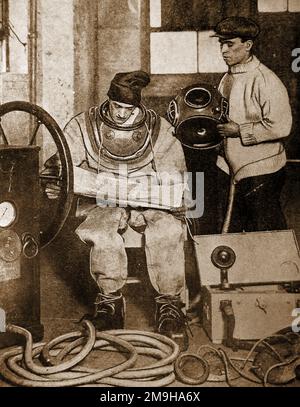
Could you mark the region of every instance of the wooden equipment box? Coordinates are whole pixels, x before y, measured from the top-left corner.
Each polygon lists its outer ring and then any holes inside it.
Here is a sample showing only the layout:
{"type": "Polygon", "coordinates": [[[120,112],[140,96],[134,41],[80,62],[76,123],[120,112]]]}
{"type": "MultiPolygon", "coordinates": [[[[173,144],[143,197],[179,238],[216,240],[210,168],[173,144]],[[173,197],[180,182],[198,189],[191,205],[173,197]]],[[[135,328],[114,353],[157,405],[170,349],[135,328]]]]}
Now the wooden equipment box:
{"type": "Polygon", "coordinates": [[[300,293],[287,292],[285,288],[290,283],[300,283],[300,263],[299,250],[294,231],[290,230],[280,231],[260,232],[199,236],[195,236],[195,250],[201,286],[203,326],[208,335],[214,343],[220,343],[225,339],[224,324],[222,312],[220,308],[222,301],[230,301],[235,319],[234,339],[261,339],[279,330],[290,326],[295,318],[292,314],[293,310],[300,307],[300,293]],[[227,246],[234,250],[236,259],[233,265],[227,270],[230,289],[221,289],[220,283],[221,279],[221,271],[212,262],[211,255],[215,248],[220,246],[227,246]]]}
{"type": "Polygon", "coordinates": [[[234,333],[234,339],[244,339],[253,340],[260,339],[272,334],[277,331],[292,325],[293,320],[292,311],[296,308],[300,308],[300,293],[287,293],[284,289],[279,286],[259,286],[255,287],[245,287],[227,291],[221,290],[217,288],[204,287],[202,292],[203,298],[203,327],[213,343],[220,344],[225,338],[223,314],[220,308],[221,301],[227,300],[231,301],[236,323],[234,333]]]}

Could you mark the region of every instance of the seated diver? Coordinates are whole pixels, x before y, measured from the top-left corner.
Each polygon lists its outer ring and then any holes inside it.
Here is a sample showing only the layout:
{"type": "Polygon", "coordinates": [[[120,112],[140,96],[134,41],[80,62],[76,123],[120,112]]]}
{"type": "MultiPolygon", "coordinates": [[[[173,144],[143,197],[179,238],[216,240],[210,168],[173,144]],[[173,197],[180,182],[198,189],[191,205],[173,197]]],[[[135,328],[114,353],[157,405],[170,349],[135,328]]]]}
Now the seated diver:
{"type": "MultiPolygon", "coordinates": [[[[184,215],[186,211],[182,191],[179,197],[179,205],[161,208],[157,203],[153,204],[147,199],[135,206],[131,200],[120,196],[122,188],[117,188],[119,195],[114,204],[102,205],[108,199],[101,194],[102,189],[113,182],[115,186],[126,182],[149,186],[149,179],[157,185],[170,185],[170,175],[176,174],[182,177],[186,170],[185,159],[181,144],[174,136],[174,129],[166,120],[144,106],[141,102],[141,91],[150,81],[149,75],[142,71],[116,74],[111,83],[107,94],[109,98],[101,104],[75,116],[65,126],[64,133],[70,149],[74,168],[75,180],[75,191],[81,195],[80,201],[86,218],[75,231],[82,241],[92,243],[90,262],[90,271],[100,290],[94,302],[95,308],[93,322],[98,330],[104,330],[124,328],[124,298],[121,291],[127,280],[127,259],[122,234],[128,226],[144,235],[147,266],[151,283],[157,292],[155,322],[156,332],[166,335],[176,340],[186,348],[188,342],[186,329],[187,325],[180,296],[185,285],[184,236],[184,215]],[[97,186],[93,194],[89,189],[89,179],[94,180],[97,186]],[[84,195],[96,197],[91,205],[91,200],[84,202],[84,195]]],[[[46,193],[51,200],[57,198],[60,189],[57,185],[47,184],[46,193]]],[[[45,167],[51,168],[56,161],[53,156],[45,163],[45,167]]]]}

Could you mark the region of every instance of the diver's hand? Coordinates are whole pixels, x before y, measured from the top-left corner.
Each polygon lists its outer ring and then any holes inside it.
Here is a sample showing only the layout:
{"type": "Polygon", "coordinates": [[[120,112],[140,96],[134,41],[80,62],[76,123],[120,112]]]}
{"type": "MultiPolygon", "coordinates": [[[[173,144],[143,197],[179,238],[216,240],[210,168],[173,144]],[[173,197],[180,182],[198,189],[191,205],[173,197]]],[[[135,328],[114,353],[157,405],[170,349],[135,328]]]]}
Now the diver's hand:
{"type": "Polygon", "coordinates": [[[178,219],[184,221],[186,216],[187,212],[189,209],[186,205],[182,205],[182,206],[175,208],[174,208],[171,210],[171,214],[178,219]]]}
{"type": "Polygon", "coordinates": [[[47,183],[45,188],[45,192],[48,198],[52,200],[53,200],[58,198],[61,192],[61,186],[53,183],[47,183]]]}
{"type": "Polygon", "coordinates": [[[226,123],[221,124],[217,125],[217,128],[220,135],[224,138],[235,138],[240,137],[240,131],[239,126],[236,122],[232,121],[227,115],[227,119],[229,121],[226,123]]]}

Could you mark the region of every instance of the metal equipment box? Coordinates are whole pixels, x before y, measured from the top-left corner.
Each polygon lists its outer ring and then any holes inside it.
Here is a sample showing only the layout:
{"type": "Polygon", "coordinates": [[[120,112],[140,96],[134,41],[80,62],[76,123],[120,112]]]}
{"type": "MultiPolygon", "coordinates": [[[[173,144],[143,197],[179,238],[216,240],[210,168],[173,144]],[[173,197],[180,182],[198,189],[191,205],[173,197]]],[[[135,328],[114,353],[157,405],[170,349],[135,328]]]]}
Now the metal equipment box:
{"type": "MultiPolygon", "coordinates": [[[[39,247],[26,244],[26,235],[35,242],[39,242],[39,196],[40,192],[39,185],[39,147],[29,146],[25,147],[15,146],[1,146],[0,148],[0,205],[5,208],[1,210],[0,216],[1,220],[0,225],[0,307],[5,310],[8,323],[19,325],[31,331],[35,340],[40,340],[43,336],[43,327],[40,322],[40,294],[39,271],[39,261],[38,256],[32,255],[31,250],[39,247]],[[10,222],[4,223],[10,211],[12,219],[10,222]]],[[[16,335],[5,332],[0,335],[0,348],[18,343],[16,335]]]]}

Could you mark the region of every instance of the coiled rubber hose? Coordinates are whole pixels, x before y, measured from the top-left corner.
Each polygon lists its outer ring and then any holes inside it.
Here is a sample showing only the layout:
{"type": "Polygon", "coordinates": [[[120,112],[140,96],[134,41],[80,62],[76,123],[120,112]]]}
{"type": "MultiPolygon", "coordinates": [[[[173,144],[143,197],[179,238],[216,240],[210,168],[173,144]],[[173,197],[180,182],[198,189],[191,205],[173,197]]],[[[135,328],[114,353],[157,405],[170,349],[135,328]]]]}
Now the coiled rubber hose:
{"type": "Polygon", "coordinates": [[[91,321],[84,321],[83,324],[85,328],[84,332],[78,331],[62,335],[47,343],[33,343],[31,334],[26,329],[10,324],[6,325],[6,331],[24,336],[26,341],[25,347],[12,347],[0,354],[0,375],[8,381],[18,386],[35,387],[53,387],[82,386],[94,384],[101,386],[109,385],[127,387],[137,387],[142,386],[157,387],[169,385],[175,380],[174,363],[179,354],[179,347],[174,341],[162,335],[150,332],[130,330],[116,330],[101,332],[96,331],[91,321]],[[110,368],[102,369],[100,365],[99,369],[92,369],[78,364],[84,361],[87,356],[95,350],[110,351],[119,351],[127,357],[125,361],[110,368]],[[150,365],[140,368],[134,368],[139,355],[145,355],[156,359],[150,365]],[[44,365],[37,363],[38,358],[44,365]]]}

